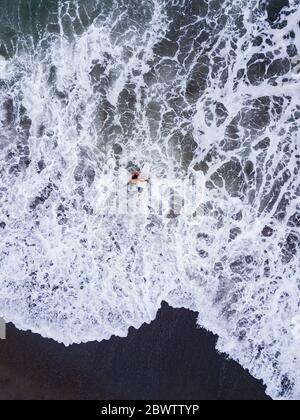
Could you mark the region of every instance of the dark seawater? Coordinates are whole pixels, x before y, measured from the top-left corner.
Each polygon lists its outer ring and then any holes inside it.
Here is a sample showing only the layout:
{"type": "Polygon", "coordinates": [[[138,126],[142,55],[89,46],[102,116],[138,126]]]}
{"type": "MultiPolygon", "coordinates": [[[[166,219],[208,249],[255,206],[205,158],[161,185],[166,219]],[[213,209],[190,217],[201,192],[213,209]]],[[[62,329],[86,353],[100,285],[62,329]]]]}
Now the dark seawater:
{"type": "MultiPolygon", "coordinates": [[[[300,0],[281,1],[231,0],[47,0],[0,0],[0,315],[20,329],[28,330],[67,345],[107,340],[113,336],[125,337],[133,326],[137,329],[155,319],[163,301],[173,308],[184,308],[198,313],[197,324],[218,337],[216,347],[267,385],[267,394],[276,399],[296,399],[300,397],[299,347],[300,335],[300,268],[299,264],[300,232],[299,122],[300,114],[300,0]],[[151,182],[141,195],[127,185],[131,171],[150,167],[151,182]]],[[[192,349],[202,359],[200,343],[192,349]]]]}

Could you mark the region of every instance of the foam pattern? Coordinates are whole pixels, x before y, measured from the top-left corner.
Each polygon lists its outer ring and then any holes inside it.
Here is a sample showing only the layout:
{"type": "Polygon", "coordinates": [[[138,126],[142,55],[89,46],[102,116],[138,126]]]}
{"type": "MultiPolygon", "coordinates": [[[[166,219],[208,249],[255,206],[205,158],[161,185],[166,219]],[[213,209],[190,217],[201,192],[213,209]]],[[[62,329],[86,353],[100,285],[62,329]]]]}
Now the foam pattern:
{"type": "MultiPolygon", "coordinates": [[[[292,0],[275,17],[258,1],[153,0],[85,1],[35,2],[30,15],[32,26],[25,27],[22,20],[7,22],[13,35],[8,42],[2,35],[0,80],[0,315],[23,330],[28,329],[67,345],[127,335],[129,329],[154,320],[163,300],[175,307],[183,307],[199,312],[198,325],[218,335],[218,350],[226,353],[267,385],[267,392],[274,398],[300,398],[300,323],[299,228],[300,224],[299,147],[300,89],[297,65],[300,51],[299,2],[292,0]],[[197,210],[190,214],[170,215],[150,208],[149,212],[114,212],[115,179],[127,181],[128,173],[147,162],[151,165],[153,177],[164,181],[206,178],[197,210]]],[[[136,205],[137,196],[133,192],[129,197],[129,206],[136,205]]]]}

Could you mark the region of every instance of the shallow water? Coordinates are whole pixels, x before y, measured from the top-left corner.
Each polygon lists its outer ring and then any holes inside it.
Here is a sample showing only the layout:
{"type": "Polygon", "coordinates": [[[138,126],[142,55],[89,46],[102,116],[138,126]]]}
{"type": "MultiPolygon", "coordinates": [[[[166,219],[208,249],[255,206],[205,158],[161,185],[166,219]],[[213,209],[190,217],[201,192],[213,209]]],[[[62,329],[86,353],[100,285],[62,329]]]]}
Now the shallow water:
{"type": "Polygon", "coordinates": [[[298,128],[300,112],[297,55],[300,50],[299,1],[292,1],[280,11],[278,4],[253,1],[156,0],[138,1],[2,1],[0,5],[0,52],[3,57],[0,69],[0,234],[0,314],[22,329],[29,329],[66,344],[107,339],[113,335],[125,336],[130,326],[138,327],[154,319],[163,299],[175,307],[184,307],[199,312],[198,324],[219,335],[218,347],[267,384],[268,394],[275,398],[300,398],[299,354],[300,330],[299,297],[299,249],[300,237],[298,128]],[[131,170],[140,168],[148,162],[152,169],[150,195],[138,195],[125,187],[131,170]],[[184,182],[188,183],[187,193],[182,194],[184,182]]]}

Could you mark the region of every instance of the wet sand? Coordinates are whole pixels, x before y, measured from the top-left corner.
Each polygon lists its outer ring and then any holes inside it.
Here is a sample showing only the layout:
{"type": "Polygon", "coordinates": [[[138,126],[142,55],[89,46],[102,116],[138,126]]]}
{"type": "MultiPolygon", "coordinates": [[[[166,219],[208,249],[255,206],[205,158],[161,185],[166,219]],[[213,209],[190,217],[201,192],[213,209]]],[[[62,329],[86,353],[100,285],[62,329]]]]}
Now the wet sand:
{"type": "Polygon", "coordinates": [[[96,399],[100,400],[125,399],[145,399],[252,400],[266,399],[263,384],[254,379],[236,363],[227,359],[215,351],[216,336],[195,327],[196,314],[188,310],[171,308],[164,303],[156,320],[149,325],[143,325],[139,330],[131,329],[127,338],[114,337],[108,341],[99,343],[95,342],[67,347],[33,333],[19,331],[10,323],[7,327],[7,341],[0,341],[0,399],[36,399],[40,400],[55,399],[96,399]]]}

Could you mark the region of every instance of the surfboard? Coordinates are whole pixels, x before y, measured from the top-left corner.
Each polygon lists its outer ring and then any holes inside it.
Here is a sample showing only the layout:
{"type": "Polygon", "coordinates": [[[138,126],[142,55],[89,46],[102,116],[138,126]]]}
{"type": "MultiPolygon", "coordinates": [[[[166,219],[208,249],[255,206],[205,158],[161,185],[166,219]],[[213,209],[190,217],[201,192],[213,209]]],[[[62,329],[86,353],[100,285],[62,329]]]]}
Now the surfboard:
{"type": "Polygon", "coordinates": [[[5,58],[5,56],[4,58],[1,54],[0,57],[0,77],[3,77],[5,69],[7,62],[5,58]]]}
{"type": "Polygon", "coordinates": [[[150,166],[149,164],[145,164],[141,170],[140,177],[143,179],[148,179],[150,176],[150,166]]]}

